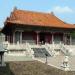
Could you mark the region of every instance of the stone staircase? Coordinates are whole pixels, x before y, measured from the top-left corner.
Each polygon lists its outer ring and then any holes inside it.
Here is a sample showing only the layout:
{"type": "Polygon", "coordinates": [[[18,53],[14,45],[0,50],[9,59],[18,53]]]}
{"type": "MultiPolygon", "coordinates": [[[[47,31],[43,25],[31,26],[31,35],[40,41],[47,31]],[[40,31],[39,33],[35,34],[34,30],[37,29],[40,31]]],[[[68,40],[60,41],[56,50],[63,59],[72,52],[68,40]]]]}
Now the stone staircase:
{"type": "Polygon", "coordinates": [[[49,58],[51,56],[45,48],[33,48],[34,54],[35,57],[39,57],[44,58],[46,57],[46,53],[49,58]]]}
{"type": "Polygon", "coordinates": [[[54,56],[55,54],[55,52],[52,45],[48,44],[45,44],[44,46],[51,56],[54,56]]]}

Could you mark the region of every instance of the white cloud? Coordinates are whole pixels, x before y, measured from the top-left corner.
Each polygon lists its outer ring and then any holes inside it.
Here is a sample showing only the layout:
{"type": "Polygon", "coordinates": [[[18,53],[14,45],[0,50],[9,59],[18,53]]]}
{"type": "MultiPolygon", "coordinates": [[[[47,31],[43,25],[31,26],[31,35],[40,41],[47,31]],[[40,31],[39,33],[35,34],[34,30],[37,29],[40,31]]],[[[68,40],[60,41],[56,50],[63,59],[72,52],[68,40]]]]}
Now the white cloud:
{"type": "Polygon", "coordinates": [[[73,13],[74,11],[69,7],[67,6],[63,7],[57,6],[53,8],[53,12],[58,13],[73,13]]]}

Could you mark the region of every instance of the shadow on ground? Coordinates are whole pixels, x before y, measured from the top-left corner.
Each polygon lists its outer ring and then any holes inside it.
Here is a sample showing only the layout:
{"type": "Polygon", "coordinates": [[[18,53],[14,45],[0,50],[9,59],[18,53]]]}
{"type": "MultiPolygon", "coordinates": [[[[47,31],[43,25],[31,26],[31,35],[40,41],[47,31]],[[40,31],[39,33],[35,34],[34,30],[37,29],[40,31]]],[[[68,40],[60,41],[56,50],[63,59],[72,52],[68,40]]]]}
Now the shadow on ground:
{"type": "Polygon", "coordinates": [[[6,66],[2,67],[0,67],[0,75],[14,75],[12,71],[10,69],[9,63],[6,63],[6,66]]]}

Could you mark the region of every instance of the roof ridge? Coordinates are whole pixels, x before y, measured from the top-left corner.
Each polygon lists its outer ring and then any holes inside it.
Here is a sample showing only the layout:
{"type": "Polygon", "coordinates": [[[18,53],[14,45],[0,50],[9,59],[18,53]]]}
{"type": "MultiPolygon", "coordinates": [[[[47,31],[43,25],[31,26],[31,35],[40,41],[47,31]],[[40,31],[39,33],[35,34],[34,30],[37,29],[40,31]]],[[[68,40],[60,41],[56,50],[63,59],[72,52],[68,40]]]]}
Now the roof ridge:
{"type": "Polygon", "coordinates": [[[25,10],[17,9],[14,11],[17,11],[28,12],[40,14],[47,14],[48,15],[52,13],[50,13],[39,11],[29,10],[25,10]]]}
{"type": "Polygon", "coordinates": [[[56,16],[54,15],[57,19],[58,20],[62,21],[61,22],[65,24],[63,20],[62,20],[56,16]]]}

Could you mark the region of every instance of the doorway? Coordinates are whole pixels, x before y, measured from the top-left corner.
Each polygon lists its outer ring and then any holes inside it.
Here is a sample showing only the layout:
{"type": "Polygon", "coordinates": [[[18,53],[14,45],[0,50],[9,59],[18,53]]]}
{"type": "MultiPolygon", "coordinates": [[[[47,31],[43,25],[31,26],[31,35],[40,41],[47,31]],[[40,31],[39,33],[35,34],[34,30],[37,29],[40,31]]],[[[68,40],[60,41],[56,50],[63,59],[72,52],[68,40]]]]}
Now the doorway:
{"type": "Polygon", "coordinates": [[[45,33],[40,33],[39,36],[39,40],[41,44],[45,44],[45,33]]]}
{"type": "Polygon", "coordinates": [[[57,34],[54,34],[54,43],[56,44],[60,44],[61,41],[62,43],[63,39],[63,34],[59,33],[55,33],[57,34]]]}
{"type": "Polygon", "coordinates": [[[15,33],[15,43],[20,43],[20,33],[21,32],[17,31],[15,33]]]}
{"type": "Polygon", "coordinates": [[[69,45],[70,45],[70,35],[66,35],[66,44],[69,45]]]}

